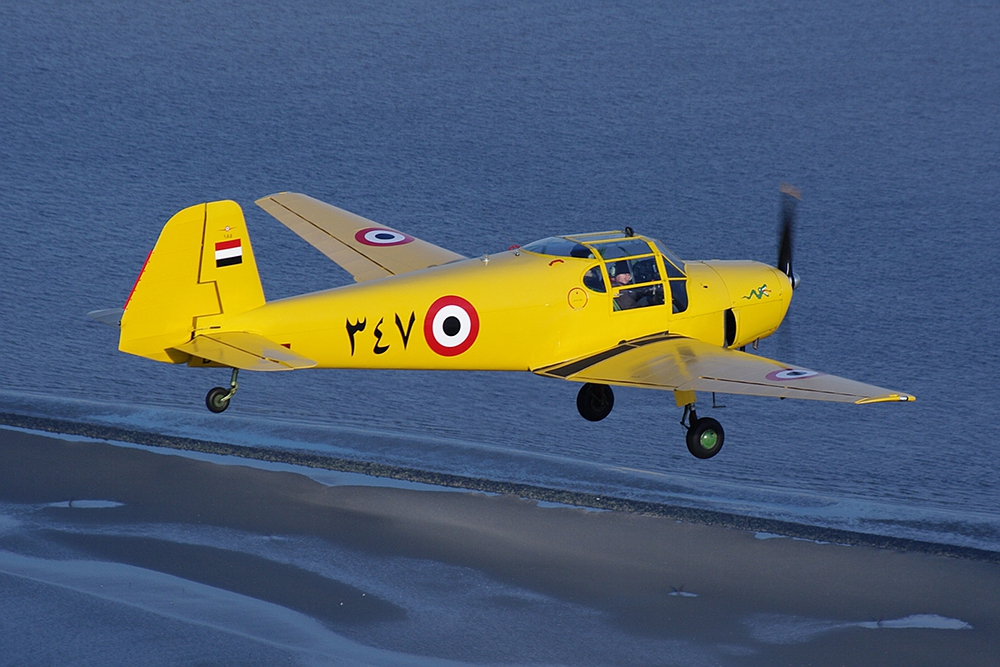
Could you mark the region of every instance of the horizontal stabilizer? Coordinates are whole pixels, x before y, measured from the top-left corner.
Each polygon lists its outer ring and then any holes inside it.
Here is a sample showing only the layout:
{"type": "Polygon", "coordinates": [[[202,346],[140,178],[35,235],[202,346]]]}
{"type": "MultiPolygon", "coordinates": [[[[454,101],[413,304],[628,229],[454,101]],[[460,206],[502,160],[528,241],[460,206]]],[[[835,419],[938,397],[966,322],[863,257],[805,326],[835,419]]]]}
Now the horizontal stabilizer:
{"type": "Polygon", "coordinates": [[[680,391],[712,392],[863,404],[881,402],[906,402],[916,400],[912,395],[802,368],[797,368],[771,359],[721,347],[689,338],[664,333],[622,343],[612,348],[580,359],[535,370],[538,374],[575,381],[680,391]]]}
{"type": "Polygon", "coordinates": [[[101,323],[116,327],[119,327],[122,316],[124,312],[124,308],[111,308],[107,309],[94,310],[87,313],[88,316],[101,323]]]}
{"type": "Polygon", "coordinates": [[[172,348],[193,356],[190,365],[208,365],[213,362],[220,365],[243,370],[262,371],[282,371],[316,367],[316,362],[293,352],[289,349],[257,334],[246,332],[214,332],[209,334],[198,334],[190,342],[172,348]],[[199,364],[199,359],[204,361],[199,364]]]}

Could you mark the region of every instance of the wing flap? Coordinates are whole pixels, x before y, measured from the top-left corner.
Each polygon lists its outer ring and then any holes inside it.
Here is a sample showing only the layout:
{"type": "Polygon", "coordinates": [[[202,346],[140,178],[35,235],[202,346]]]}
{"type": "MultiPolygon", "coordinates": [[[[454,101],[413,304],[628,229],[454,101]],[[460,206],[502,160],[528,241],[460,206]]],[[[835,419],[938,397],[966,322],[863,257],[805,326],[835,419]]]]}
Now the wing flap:
{"type": "Polygon", "coordinates": [[[174,348],[198,358],[229,367],[257,371],[279,371],[309,368],[316,366],[316,362],[306,358],[260,335],[247,332],[215,332],[208,334],[198,334],[190,341],[174,348]]]}
{"type": "Polygon", "coordinates": [[[292,193],[279,193],[256,200],[258,205],[302,238],[351,274],[357,282],[361,282],[431,267],[466,258],[458,254],[302,194],[292,193]]]}
{"type": "Polygon", "coordinates": [[[798,368],[770,359],[720,347],[684,337],[662,334],[626,342],[597,354],[534,371],[540,374],[576,381],[681,391],[714,392],[863,404],[879,402],[903,402],[916,400],[911,395],[803,368],[798,368]]]}

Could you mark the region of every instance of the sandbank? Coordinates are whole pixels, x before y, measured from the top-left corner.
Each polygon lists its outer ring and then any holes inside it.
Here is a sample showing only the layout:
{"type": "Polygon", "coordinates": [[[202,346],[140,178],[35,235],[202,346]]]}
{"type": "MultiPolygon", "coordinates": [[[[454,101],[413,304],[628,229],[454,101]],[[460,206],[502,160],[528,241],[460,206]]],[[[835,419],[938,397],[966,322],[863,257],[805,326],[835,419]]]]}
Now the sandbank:
{"type": "MultiPolygon", "coordinates": [[[[634,638],[637,646],[677,646],[678,652],[658,655],[659,664],[791,665],[986,665],[1000,653],[1000,565],[994,562],[909,551],[825,543],[643,514],[545,506],[516,496],[320,483],[303,474],[208,462],[172,454],[0,428],[0,500],[14,517],[0,533],[0,550],[19,556],[75,562],[111,562],[149,570],[292,610],[364,645],[423,657],[495,664],[580,664],[583,658],[565,647],[599,641],[594,632],[634,638]],[[473,572],[480,578],[463,603],[480,615],[513,603],[511,594],[498,595],[492,585],[586,613],[551,619],[551,627],[527,642],[519,625],[495,628],[490,645],[464,647],[464,642],[414,637],[398,629],[418,622],[424,609],[367,587],[368,577],[333,578],[307,564],[232,547],[238,536],[303,540],[355,556],[375,570],[388,563],[425,563],[440,567],[438,585],[447,589],[455,572],[473,572]],[[212,545],[178,538],[179,526],[236,537],[212,545]]],[[[610,661],[616,664],[648,664],[649,653],[629,655],[626,641],[610,661]]],[[[594,649],[594,664],[609,663],[594,649]]],[[[495,618],[517,618],[506,609],[495,618]]]]}

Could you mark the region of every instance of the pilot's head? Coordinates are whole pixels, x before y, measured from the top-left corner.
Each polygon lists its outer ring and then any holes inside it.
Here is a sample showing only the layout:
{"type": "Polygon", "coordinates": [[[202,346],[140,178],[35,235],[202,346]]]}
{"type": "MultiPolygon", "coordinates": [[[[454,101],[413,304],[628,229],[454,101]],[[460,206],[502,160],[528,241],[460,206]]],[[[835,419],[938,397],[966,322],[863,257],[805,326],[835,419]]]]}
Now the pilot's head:
{"type": "Polygon", "coordinates": [[[614,272],[612,276],[612,282],[617,285],[625,285],[632,281],[631,271],[627,261],[623,260],[615,263],[614,268],[614,272]]]}

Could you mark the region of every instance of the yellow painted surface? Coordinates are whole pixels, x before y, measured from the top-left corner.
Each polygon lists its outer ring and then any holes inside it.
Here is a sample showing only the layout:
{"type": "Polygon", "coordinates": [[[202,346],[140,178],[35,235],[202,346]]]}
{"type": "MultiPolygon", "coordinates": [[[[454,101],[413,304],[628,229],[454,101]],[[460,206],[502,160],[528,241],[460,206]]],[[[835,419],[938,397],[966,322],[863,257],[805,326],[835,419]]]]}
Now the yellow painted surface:
{"type": "Polygon", "coordinates": [[[311,368],[315,366],[315,362],[300,355],[259,335],[245,332],[223,332],[221,333],[200,333],[187,343],[180,345],[178,349],[191,355],[188,365],[195,366],[213,365],[260,371],[278,371],[311,368]]]}
{"type": "Polygon", "coordinates": [[[176,214],[166,224],[135,285],[122,315],[119,350],[161,361],[181,364],[187,361],[187,354],[171,349],[190,340],[196,328],[221,327],[226,315],[260,307],[265,301],[242,211],[234,201],[221,201],[189,207],[176,214]],[[217,268],[216,243],[240,241],[240,263],[217,268]]]}
{"type": "Polygon", "coordinates": [[[567,300],[571,308],[575,310],[580,310],[588,305],[589,299],[586,289],[579,287],[572,287],[567,296],[567,300]]]}
{"type": "Polygon", "coordinates": [[[675,404],[679,407],[684,407],[696,402],[696,392],[689,390],[674,390],[675,404]]]}
{"type": "Polygon", "coordinates": [[[242,214],[234,202],[219,202],[185,209],[167,224],[122,320],[122,350],[161,360],[183,362],[187,358],[169,358],[168,348],[183,345],[197,332],[249,331],[286,346],[325,368],[528,370],[600,351],[623,341],[667,331],[721,345],[724,337],[722,311],[732,306],[740,315],[740,341],[760,338],[776,329],[787,308],[788,282],[776,269],[753,262],[688,262],[688,309],[675,315],[669,304],[615,311],[610,292],[598,293],[583,286],[583,274],[603,261],[512,251],[458,262],[265,304],[242,214]],[[434,351],[426,325],[429,310],[437,299],[456,295],[471,304],[480,322],[474,341],[465,352],[449,357],[434,351]],[[241,265],[216,268],[215,243],[240,238],[243,252],[241,265]],[[741,297],[766,282],[775,285],[762,297],[740,303],[741,297]]]}
{"type": "MultiPolygon", "coordinates": [[[[570,259],[550,265],[551,258],[527,253],[490,255],[488,262],[476,259],[274,302],[230,320],[227,326],[257,332],[329,368],[477,369],[484,370],[529,370],[554,358],[568,358],[599,348],[616,335],[630,336],[629,330],[609,335],[610,299],[606,294],[589,293],[587,306],[575,310],[566,298],[570,289],[580,285],[581,275],[594,261],[570,259]],[[478,331],[469,349],[452,357],[435,352],[427,341],[434,336],[427,331],[428,311],[438,298],[458,295],[472,306],[479,320],[478,331]]],[[[658,324],[666,329],[667,321],[658,324]]]]}
{"type": "Polygon", "coordinates": [[[894,402],[912,402],[916,400],[914,395],[893,393],[887,396],[881,396],[866,398],[856,401],[856,404],[863,405],[868,404],[894,402]]]}

